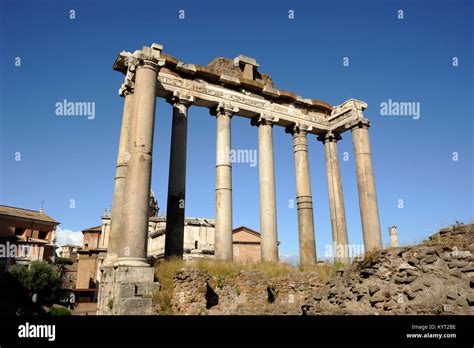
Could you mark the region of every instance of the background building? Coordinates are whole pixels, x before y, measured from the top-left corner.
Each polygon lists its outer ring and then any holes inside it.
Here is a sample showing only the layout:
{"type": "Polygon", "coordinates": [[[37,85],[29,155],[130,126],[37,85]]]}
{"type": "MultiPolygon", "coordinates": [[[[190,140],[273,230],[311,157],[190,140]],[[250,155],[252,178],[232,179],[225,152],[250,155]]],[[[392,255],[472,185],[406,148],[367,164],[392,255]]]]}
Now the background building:
{"type": "Polygon", "coordinates": [[[70,244],[66,244],[61,246],[60,245],[58,253],[60,257],[69,259],[73,261],[77,261],[78,255],[77,251],[83,247],[79,245],[70,244]]]}
{"type": "MultiPolygon", "coordinates": [[[[76,291],[98,288],[100,281],[100,268],[106,256],[110,226],[110,214],[105,213],[102,219],[102,224],[82,231],[83,235],[83,247],[77,251],[79,258],[76,291]]],[[[214,258],[214,239],[215,223],[213,219],[199,218],[186,218],[184,232],[184,260],[191,260],[201,258],[214,258]]],[[[233,231],[233,244],[234,262],[260,262],[260,234],[256,231],[241,225],[233,231]]],[[[149,216],[148,253],[149,261],[155,261],[164,258],[164,253],[166,226],[166,217],[149,216]]]]}
{"type": "Polygon", "coordinates": [[[60,223],[44,213],[42,209],[38,211],[2,205],[0,205],[0,272],[6,272],[11,265],[15,264],[19,264],[27,266],[33,261],[39,261],[44,260],[50,263],[54,262],[54,255],[55,229],[60,223]]]}
{"type": "Polygon", "coordinates": [[[241,226],[233,230],[233,261],[238,262],[258,263],[261,259],[261,250],[260,246],[261,238],[260,233],[254,230],[244,226],[241,226]]]}

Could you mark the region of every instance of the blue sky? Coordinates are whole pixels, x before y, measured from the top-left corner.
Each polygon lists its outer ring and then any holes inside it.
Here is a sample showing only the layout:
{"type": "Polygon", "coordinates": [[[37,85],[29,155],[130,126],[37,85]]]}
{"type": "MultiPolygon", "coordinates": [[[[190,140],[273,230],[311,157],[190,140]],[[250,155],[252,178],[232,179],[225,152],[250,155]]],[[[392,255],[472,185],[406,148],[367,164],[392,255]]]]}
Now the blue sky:
{"type": "MultiPolygon", "coordinates": [[[[271,75],[277,87],[336,105],[350,98],[365,100],[369,106],[365,114],[372,122],[370,133],[384,245],[388,243],[388,227],[397,224],[401,243],[410,243],[422,240],[440,227],[457,221],[472,222],[473,214],[473,5],[472,1],[241,1],[237,2],[207,1],[115,1],[22,1],[2,0],[0,4],[1,29],[0,54],[0,203],[38,210],[43,200],[46,212],[61,223],[61,228],[76,231],[99,224],[104,207],[110,209],[123,101],[116,93],[124,77],[111,68],[117,53],[123,50],[132,51],[155,42],[164,44],[164,51],[185,62],[206,65],[216,56],[232,58],[242,54],[255,58],[260,65],[260,71],[271,75]],[[55,104],[61,100],[95,102],[95,118],[56,116],[55,104]],[[421,118],[380,115],[380,103],[390,100],[420,103],[421,118]],[[185,19],[178,19],[180,9],[185,10],[185,19]],[[21,66],[15,66],[15,57],[21,57],[21,66]],[[70,9],[75,11],[75,19],[69,19],[70,9]],[[344,57],[349,58],[349,66],[342,65],[344,57]],[[287,18],[290,10],[294,10],[294,19],[287,18]],[[457,57],[459,65],[453,67],[453,57],[457,57]],[[403,19],[398,19],[398,10],[403,10],[403,19]],[[75,208],[70,208],[70,199],[75,199],[75,208]],[[22,161],[14,160],[19,151],[22,161]]],[[[215,160],[215,119],[210,116],[207,109],[192,107],[189,113],[186,216],[214,218],[215,160]]],[[[291,138],[281,127],[274,127],[274,142],[280,254],[296,255],[298,251],[296,208],[290,208],[288,202],[295,197],[294,167],[291,138]]],[[[324,148],[312,135],[309,139],[310,172],[315,212],[315,225],[318,254],[323,255],[326,244],[331,242],[324,148]]],[[[258,167],[234,163],[233,172],[234,227],[243,225],[259,230],[258,167]]],[[[171,106],[158,99],[156,112],[153,175],[152,185],[162,210],[166,208],[171,122],[171,106]]],[[[344,133],[338,144],[350,243],[362,243],[354,158],[350,133],[344,133]],[[349,153],[349,161],[342,161],[343,152],[349,153]]],[[[257,130],[245,118],[232,119],[232,146],[236,149],[257,149],[257,130]]]]}

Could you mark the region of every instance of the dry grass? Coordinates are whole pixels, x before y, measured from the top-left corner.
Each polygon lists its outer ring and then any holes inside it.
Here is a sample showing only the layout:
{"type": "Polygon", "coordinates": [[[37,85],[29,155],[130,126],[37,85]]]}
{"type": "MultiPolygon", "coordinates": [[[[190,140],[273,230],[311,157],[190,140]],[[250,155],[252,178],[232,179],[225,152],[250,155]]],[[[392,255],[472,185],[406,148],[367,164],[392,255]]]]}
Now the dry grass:
{"type": "Polygon", "coordinates": [[[235,277],[241,272],[246,272],[257,271],[266,274],[269,278],[273,278],[289,274],[295,272],[296,268],[290,265],[282,263],[260,263],[256,264],[252,263],[237,263],[225,261],[217,261],[206,259],[202,259],[189,263],[187,268],[198,269],[207,272],[212,277],[219,277],[225,279],[235,277]]]}
{"type": "Polygon", "coordinates": [[[225,279],[235,277],[242,272],[259,272],[265,274],[271,279],[297,272],[315,272],[324,276],[334,273],[341,265],[337,264],[319,264],[314,266],[302,267],[297,267],[284,263],[239,263],[228,261],[217,261],[210,259],[199,259],[186,262],[180,259],[170,259],[172,260],[160,261],[155,264],[155,275],[162,284],[162,279],[171,279],[181,270],[185,269],[189,270],[193,269],[203,271],[212,277],[219,277],[225,279]]]}
{"type": "Polygon", "coordinates": [[[155,275],[160,283],[161,288],[159,292],[155,293],[153,297],[153,301],[157,306],[157,313],[164,315],[172,315],[173,313],[171,304],[171,300],[173,295],[173,279],[176,274],[180,270],[185,267],[185,262],[180,259],[173,259],[168,261],[158,262],[155,266],[155,275]]]}

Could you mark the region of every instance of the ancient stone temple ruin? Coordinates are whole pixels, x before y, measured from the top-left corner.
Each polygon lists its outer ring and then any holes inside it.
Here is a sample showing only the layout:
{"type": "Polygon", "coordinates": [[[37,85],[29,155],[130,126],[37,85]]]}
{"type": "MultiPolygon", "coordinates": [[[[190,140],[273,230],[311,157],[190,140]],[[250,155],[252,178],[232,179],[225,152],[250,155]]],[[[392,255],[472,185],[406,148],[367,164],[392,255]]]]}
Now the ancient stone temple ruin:
{"type": "MultiPolygon", "coordinates": [[[[233,59],[215,58],[206,66],[185,63],[170,55],[163,53],[163,47],[156,43],[133,52],[120,52],[112,68],[126,75],[118,93],[125,98],[117,162],[108,252],[104,264],[99,296],[99,314],[151,314],[151,295],[159,286],[154,281],[154,270],[146,261],[154,121],[156,97],[164,98],[172,105],[173,111],[168,191],[165,257],[183,256],[183,239],[186,168],[187,121],[189,106],[207,107],[216,119],[217,126],[216,141],[215,246],[214,257],[218,260],[232,260],[232,165],[229,154],[231,147],[231,119],[235,116],[248,118],[251,125],[258,127],[259,158],[261,262],[278,262],[278,251],[274,159],[272,134],[274,126],[281,126],[293,137],[297,199],[300,262],[303,266],[316,264],[316,252],[312,200],[308,159],[308,138],[320,140],[325,148],[332,234],[336,250],[347,250],[348,243],[345,210],[337,150],[337,144],[343,132],[350,130],[354,147],[364,245],[366,251],[381,248],[381,234],[368,131],[371,122],[362,115],[367,104],[353,98],[335,107],[319,100],[303,98],[275,86],[270,76],[261,72],[255,59],[239,56],[233,59]]],[[[335,255],[340,262],[348,262],[347,251],[335,255]]]]}

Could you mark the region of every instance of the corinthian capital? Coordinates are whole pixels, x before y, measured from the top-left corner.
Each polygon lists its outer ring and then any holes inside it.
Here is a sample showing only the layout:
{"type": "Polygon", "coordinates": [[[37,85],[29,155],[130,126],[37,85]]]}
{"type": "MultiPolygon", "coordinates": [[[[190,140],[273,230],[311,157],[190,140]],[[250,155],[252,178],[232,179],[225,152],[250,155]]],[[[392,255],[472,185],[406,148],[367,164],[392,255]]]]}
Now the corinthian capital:
{"type": "Polygon", "coordinates": [[[342,137],[336,132],[331,131],[324,133],[320,134],[317,138],[317,140],[323,142],[323,143],[330,142],[336,142],[342,139],[342,137]]]}
{"type": "Polygon", "coordinates": [[[345,125],[346,129],[348,129],[352,130],[356,128],[364,128],[368,129],[369,128],[371,124],[369,120],[365,118],[358,118],[353,120],[352,120],[345,125]]]}
{"type": "Polygon", "coordinates": [[[260,114],[260,116],[255,117],[251,119],[251,125],[253,126],[268,125],[273,126],[273,124],[277,123],[279,119],[270,115],[260,114]]]}
{"type": "Polygon", "coordinates": [[[218,105],[210,109],[210,114],[217,117],[221,115],[225,115],[231,117],[235,114],[239,112],[239,108],[235,106],[228,103],[219,103],[218,105]]]}
{"type": "Polygon", "coordinates": [[[161,57],[161,53],[163,46],[154,42],[150,47],[144,46],[141,51],[136,51],[134,55],[138,61],[138,65],[158,70],[160,67],[165,65],[165,60],[161,57]]]}
{"type": "Polygon", "coordinates": [[[119,90],[119,95],[122,97],[124,97],[130,94],[133,94],[134,90],[134,83],[131,81],[125,81],[121,86],[119,90]]]}
{"type": "Polygon", "coordinates": [[[174,91],[172,96],[168,98],[167,99],[167,100],[171,105],[176,106],[180,106],[182,105],[188,107],[193,103],[194,103],[194,97],[180,92],[178,91],[174,91]]]}
{"type": "Polygon", "coordinates": [[[285,128],[285,132],[291,134],[291,135],[300,134],[304,135],[308,133],[308,132],[312,130],[312,127],[304,124],[296,123],[291,125],[290,125],[285,128]]]}

